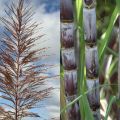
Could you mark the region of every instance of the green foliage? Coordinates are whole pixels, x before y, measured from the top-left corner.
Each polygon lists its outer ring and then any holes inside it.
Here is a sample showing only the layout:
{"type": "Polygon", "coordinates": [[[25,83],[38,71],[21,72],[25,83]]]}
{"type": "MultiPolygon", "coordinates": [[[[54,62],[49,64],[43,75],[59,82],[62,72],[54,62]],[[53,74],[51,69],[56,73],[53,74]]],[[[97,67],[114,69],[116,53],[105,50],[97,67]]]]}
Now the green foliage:
{"type": "Polygon", "coordinates": [[[118,17],[118,8],[116,7],[111,17],[111,19],[108,27],[105,33],[103,34],[100,42],[98,51],[99,55],[99,59],[100,65],[103,61],[104,56],[106,49],[106,48],[110,39],[112,30],[113,30],[114,25],[118,17]]]}
{"type": "MultiPolygon", "coordinates": [[[[107,120],[110,112],[112,109],[113,102],[115,105],[117,97],[115,96],[117,91],[117,85],[116,83],[112,84],[110,81],[110,78],[117,72],[118,54],[117,52],[113,50],[109,47],[109,43],[111,39],[111,35],[117,19],[119,15],[120,11],[120,0],[116,0],[116,5],[114,0],[104,0],[104,2],[102,1],[97,0],[97,18],[101,18],[99,19],[97,19],[98,39],[98,51],[99,57],[100,75],[105,68],[104,67],[104,58],[107,53],[107,52],[112,55],[113,55],[113,58],[109,68],[107,72],[109,79],[104,78],[104,82],[103,85],[100,85],[101,89],[102,90],[106,89],[107,91],[107,93],[110,98],[105,115],[105,116],[104,120],[107,120]],[[103,5],[105,6],[104,9],[100,7],[103,5]],[[108,89],[112,90],[110,94],[108,89]],[[102,16],[103,18],[100,17],[102,16]],[[111,22],[108,22],[109,21],[111,22]],[[113,97],[110,97],[111,96],[113,97]]],[[[80,54],[78,70],[78,97],[66,106],[61,110],[62,113],[70,106],[76,102],[79,101],[80,105],[80,109],[81,117],[82,120],[93,120],[93,116],[86,95],[91,91],[87,91],[86,88],[86,80],[85,75],[86,77],[85,68],[85,45],[83,27],[83,11],[82,0],[76,0],[75,3],[75,15],[77,27],[77,32],[79,32],[80,38],[79,37],[80,47],[80,54]]],[[[104,99],[106,99],[106,96],[104,96],[104,99]]],[[[120,103],[118,99],[117,103],[120,103]]]]}
{"type": "Polygon", "coordinates": [[[116,5],[118,8],[120,13],[120,0],[116,0],[116,5]]]}
{"type": "Polygon", "coordinates": [[[108,116],[111,109],[112,105],[116,100],[116,96],[112,96],[109,102],[106,112],[105,119],[103,120],[108,120],[108,116]]]}
{"type": "Polygon", "coordinates": [[[88,119],[93,120],[93,116],[91,111],[90,108],[87,97],[85,94],[86,89],[85,78],[86,74],[85,76],[85,69],[84,71],[85,65],[85,43],[84,39],[83,24],[83,5],[82,0],[80,1],[81,0],[76,0],[76,13],[77,23],[79,34],[80,50],[80,54],[78,72],[78,96],[82,95],[83,96],[80,100],[79,98],[80,107],[81,119],[88,120],[88,119]]]}

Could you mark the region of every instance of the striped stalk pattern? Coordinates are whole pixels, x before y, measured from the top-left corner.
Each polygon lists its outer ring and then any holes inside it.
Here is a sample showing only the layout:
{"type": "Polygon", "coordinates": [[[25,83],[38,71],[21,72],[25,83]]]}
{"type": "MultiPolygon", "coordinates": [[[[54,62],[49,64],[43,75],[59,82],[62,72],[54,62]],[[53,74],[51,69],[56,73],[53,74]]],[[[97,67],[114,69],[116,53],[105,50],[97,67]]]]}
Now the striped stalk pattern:
{"type": "MultiPolygon", "coordinates": [[[[75,27],[73,13],[73,7],[72,0],[61,0],[61,7],[60,11],[61,23],[61,48],[62,64],[64,69],[64,73],[65,91],[66,101],[67,105],[69,103],[77,97],[77,67],[75,53],[75,27]]],[[[79,104],[77,102],[67,109],[68,116],[68,120],[80,120],[79,104]]]]}
{"type": "Polygon", "coordinates": [[[90,92],[88,94],[88,99],[90,106],[91,109],[93,113],[94,119],[95,120],[100,120],[100,103],[99,86],[99,82],[98,65],[99,67],[98,61],[98,57],[97,42],[96,25],[96,1],[94,0],[83,0],[83,17],[84,31],[85,47],[85,53],[86,69],[86,79],[87,87],[90,92]]]}

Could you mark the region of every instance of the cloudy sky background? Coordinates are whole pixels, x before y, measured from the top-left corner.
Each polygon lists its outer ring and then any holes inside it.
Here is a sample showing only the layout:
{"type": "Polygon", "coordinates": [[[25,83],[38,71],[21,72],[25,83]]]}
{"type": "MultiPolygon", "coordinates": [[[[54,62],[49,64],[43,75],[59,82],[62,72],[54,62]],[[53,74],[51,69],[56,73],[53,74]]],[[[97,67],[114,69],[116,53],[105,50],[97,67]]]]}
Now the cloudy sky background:
{"type": "MultiPolygon", "coordinates": [[[[36,12],[33,18],[37,23],[41,24],[42,29],[40,31],[41,34],[45,34],[45,35],[40,42],[36,44],[36,46],[37,48],[42,47],[49,47],[47,51],[45,52],[50,56],[41,60],[40,62],[42,63],[46,63],[54,65],[56,65],[57,66],[52,69],[49,69],[48,72],[51,75],[59,75],[60,71],[59,65],[60,55],[60,29],[59,6],[59,0],[25,0],[28,2],[31,1],[32,7],[33,5],[33,10],[36,12]]],[[[53,87],[54,89],[51,94],[49,99],[46,100],[41,102],[40,104],[40,108],[35,110],[41,117],[42,118],[31,118],[33,119],[28,118],[23,120],[50,120],[53,118],[59,118],[60,108],[60,95],[59,91],[60,86],[59,77],[57,78],[53,78],[46,81],[46,83],[45,87],[53,87]]],[[[10,4],[11,1],[14,1],[12,0],[0,0],[0,17],[6,17],[4,11],[5,7],[6,8],[5,4],[10,4]]],[[[2,24],[0,21],[0,33],[2,30],[2,24]]],[[[15,0],[16,1],[18,0],[15,0]]]]}

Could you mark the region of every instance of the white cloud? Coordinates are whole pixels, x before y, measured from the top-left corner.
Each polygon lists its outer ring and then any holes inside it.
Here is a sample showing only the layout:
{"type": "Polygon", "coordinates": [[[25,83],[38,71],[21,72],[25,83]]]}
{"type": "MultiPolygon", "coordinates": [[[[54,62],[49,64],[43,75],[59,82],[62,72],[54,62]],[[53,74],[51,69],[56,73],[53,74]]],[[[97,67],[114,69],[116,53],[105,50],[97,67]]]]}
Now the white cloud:
{"type": "MultiPolygon", "coordinates": [[[[33,19],[39,23],[43,23],[41,25],[43,28],[40,32],[46,35],[42,38],[42,41],[46,41],[43,43],[37,43],[37,46],[38,48],[42,46],[50,47],[47,52],[47,54],[49,54],[52,56],[47,59],[44,59],[43,62],[46,62],[51,64],[55,64],[59,65],[55,68],[49,70],[49,72],[53,75],[59,75],[60,71],[59,63],[60,57],[60,24],[59,11],[51,13],[46,13],[45,10],[45,4],[42,4],[40,7],[35,9],[36,13],[33,19]],[[55,55],[52,55],[53,54],[55,55]]],[[[41,108],[42,113],[41,112],[41,116],[43,112],[44,111],[46,111],[48,115],[46,116],[46,120],[49,120],[51,118],[59,118],[60,112],[60,81],[58,76],[58,79],[50,79],[46,84],[47,87],[50,86],[54,88],[55,88],[52,92],[50,98],[45,102],[46,104],[46,108],[45,106],[44,110],[41,108]]],[[[44,118],[45,120],[45,115],[44,118]]]]}
{"type": "Polygon", "coordinates": [[[50,54],[51,56],[50,58],[49,56],[49,61],[52,62],[57,60],[57,62],[59,62],[60,52],[60,48],[59,50],[60,46],[60,21],[59,14],[58,10],[57,12],[50,13],[46,13],[44,8],[45,6],[44,4],[42,5],[38,8],[37,7],[36,13],[34,17],[37,22],[40,23],[41,23],[41,27],[44,27],[39,31],[44,34],[46,35],[42,38],[41,37],[42,41],[46,41],[42,43],[42,42],[39,44],[37,44],[37,47],[43,46],[50,47],[47,52],[47,54],[50,54]],[[54,60],[53,58],[54,56],[54,60]]]}

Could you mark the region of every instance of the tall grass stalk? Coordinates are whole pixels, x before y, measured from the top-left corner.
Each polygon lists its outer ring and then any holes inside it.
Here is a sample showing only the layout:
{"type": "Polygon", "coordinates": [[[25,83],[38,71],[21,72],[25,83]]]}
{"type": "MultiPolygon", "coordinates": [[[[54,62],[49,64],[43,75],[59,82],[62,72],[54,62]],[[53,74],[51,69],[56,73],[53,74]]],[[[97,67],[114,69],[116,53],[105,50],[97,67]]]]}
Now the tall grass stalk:
{"type": "Polygon", "coordinates": [[[84,31],[85,47],[85,52],[86,74],[86,81],[88,90],[93,89],[95,87],[96,89],[93,91],[88,93],[88,99],[90,106],[91,109],[93,113],[94,119],[95,120],[100,120],[100,100],[99,89],[97,89],[96,86],[99,86],[99,81],[98,66],[98,54],[97,43],[96,20],[96,7],[95,9],[96,1],[94,0],[84,0],[83,5],[83,19],[84,31]]]}
{"type": "Polygon", "coordinates": [[[93,120],[93,118],[89,105],[86,94],[85,95],[86,90],[85,79],[86,79],[85,66],[85,43],[84,39],[83,26],[83,0],[76,0],[75,3],[75,9],[76,7],[75,11],[76,23],[78,33],[78,37],[80,45],[80,49],[79,54],[81,54],[77,57],[79,57],[78,72],[78,80],[77,85],[78,87],[77,92],[78,90],[77,94],[78,92],[78,99],[81,95],[82,96],[79,100],[80,107],[81,119],[84,120],[89,120],[87,119],[93,120]]]}
{"type": "MultiPolygon", "coordinates": [[[[62,63],[64,71],[64,83],[66,99],[66,104],[68,104],[74,100],[77,96],[77,68],[75,50],[75,38],[74,34],[75,30],[74,18],[73,11],[73,7],[72,0],[61,0],[61,47],[62,63]]],[[[68,120],[80,120],[79,104],[77,103],[76,103],[72,105],[66,110],[68,115],[68,120]]]]}

